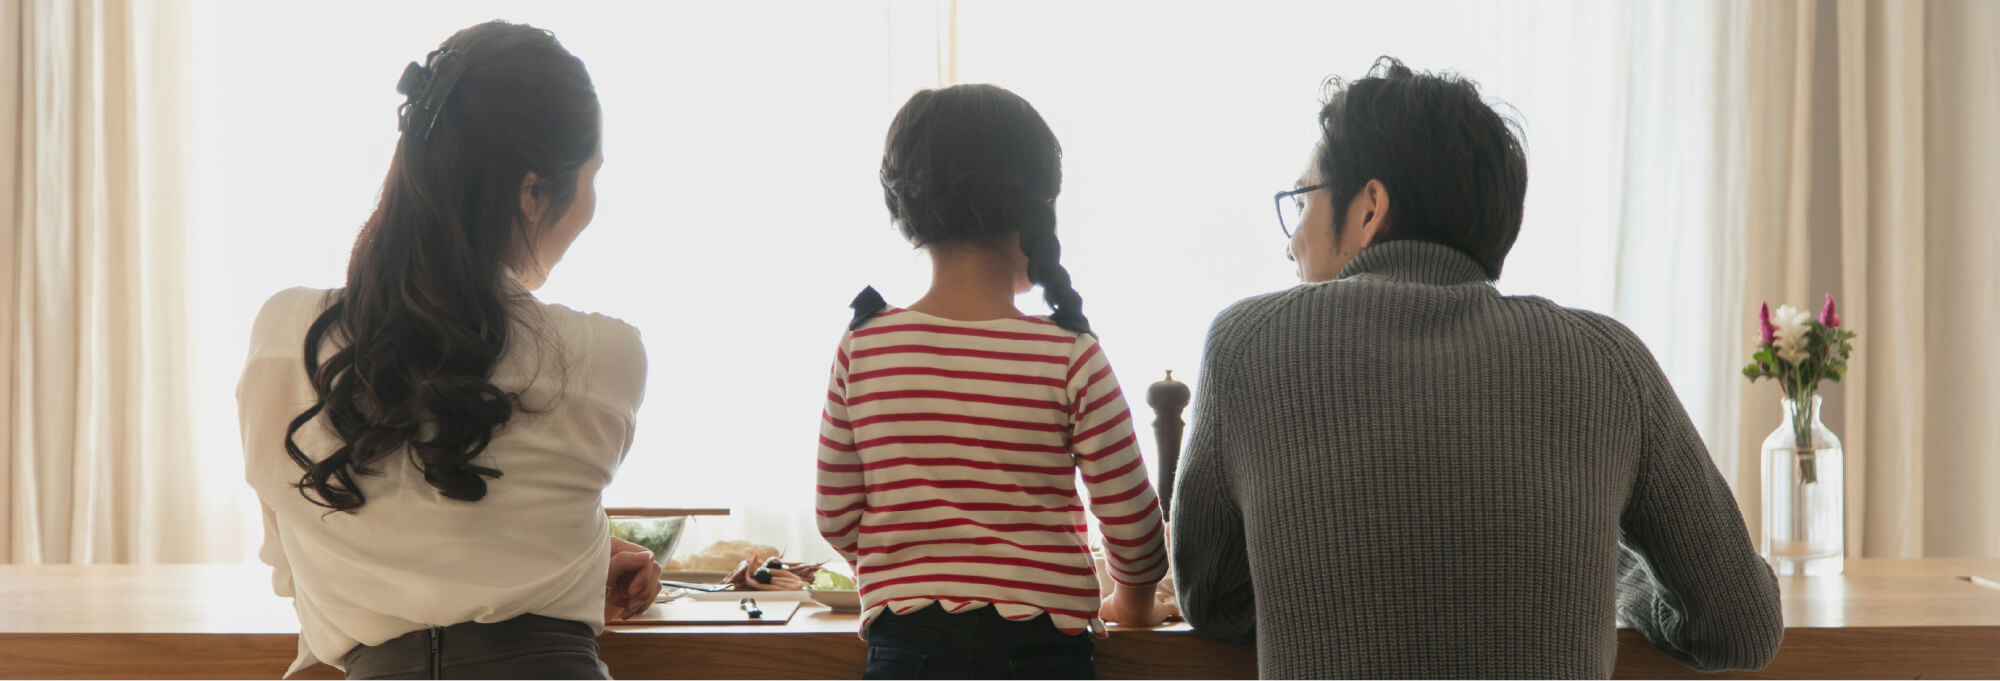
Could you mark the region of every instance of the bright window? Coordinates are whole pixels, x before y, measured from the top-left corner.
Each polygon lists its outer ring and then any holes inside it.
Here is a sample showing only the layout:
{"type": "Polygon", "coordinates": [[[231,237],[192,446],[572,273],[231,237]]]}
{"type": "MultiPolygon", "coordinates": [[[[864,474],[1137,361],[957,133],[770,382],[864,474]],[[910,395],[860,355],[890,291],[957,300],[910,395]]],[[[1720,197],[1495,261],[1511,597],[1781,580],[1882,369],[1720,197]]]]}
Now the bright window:
{"type": "MultiPolygon", "coordinates": [[[[338,287],[354,234],[371,209],[395,142],[396,76],[456,29],[497,16],[549,28],[590,66],[605,109],[605,157],[596,218],[542,292],[543,299],[622,318],[643,330],[652,367],[636,445],[607,498],[614,505],[731,505],[735,518],[706,524],[690,542],[740,535],[813,559],[833,556],[812,531],[812,449],[828,366],[853,293],[872,283],[896,304],[921,296],[929,267],[890,228],[876,178],[886,124],[909,93],[947,78],[1004,85],[1029,98],[1046,116],[1065,147],[1065,188],[1058,206],[1065,261],[1143,422],[1143,389],[1167,368],[1193,384],[1207,323],[1229,302],[1292,283],[1269,197],[1295,180],[1315,135],[1318,85],[1327,75],[1359,76],[1377,55],[1395,54],[1416,68],[1453,68],[1472,76],[1524,118],[1531,169],[1527,220],[1501,288],[1624,316],[1660,353],[1700,423],[1719,384],[1705,335],[1718,241],[1701,217],[1718,199],[1703,185],[1715,106],[1698,82],[1714,55],[1633,54],[1687,44],[1714,21],[1712,4],[1640,9],[1594,1],[1202,4],[959,1],[951,2],[572,3],[355,1],[329,5],[213,0],[196,6],[196,300],[198,432],[207,470],[241,477],[232,393],[252,318],[264,297],[287,286],[338,287]],[[1662,300],[1672,313],[1655,318],[1646,309],[1662,300]]],[[[256,527],[248,490],[241,483],[247,530],[256,527]]]]}

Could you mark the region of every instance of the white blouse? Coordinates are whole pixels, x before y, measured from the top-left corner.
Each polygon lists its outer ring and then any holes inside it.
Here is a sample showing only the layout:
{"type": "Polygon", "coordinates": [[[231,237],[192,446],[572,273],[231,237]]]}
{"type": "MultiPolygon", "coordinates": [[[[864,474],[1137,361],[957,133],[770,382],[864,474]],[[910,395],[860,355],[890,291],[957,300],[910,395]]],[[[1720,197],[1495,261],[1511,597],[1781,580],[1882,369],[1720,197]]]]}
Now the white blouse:
{"type": "MultiPolygon", "coordinates": [[[[306,500],[295,486],[303,472],[285,453],[287,425],[316,401],[303,362],[305,332],[334,292],[297,287],[277,294],[266,303],[254,323],[249,355],[237,392],[247,478],[263,505],[264,539],[259,558],[272,567],[275,593],[292,598],[301,626],[299,655],[286,676],[319,661],[334,665],[356,645],[376,645],[408,632],[467,621],[496,622],[527,614],[580,621],[601,633],[609,546],[601,495],[630,447],[645,380],[645,353],[637,330],[615,319],[541,303],[525,295],[515,309],[517,327],[491,380],[503,390],[520,393],[522,406],[474,463],[502,470],[480,502],[445,499],[403,454],[391,455],[373,464],[379,474],[358,479],[367,501],[356,513],[333,513],[306,500]]],[[[322,416],[298,431],[295,442],[312,459],[327,456],[339,445],[322,416]]],[[[336,347],[329,341],[320,352],[322,362],[336,347]]]]}

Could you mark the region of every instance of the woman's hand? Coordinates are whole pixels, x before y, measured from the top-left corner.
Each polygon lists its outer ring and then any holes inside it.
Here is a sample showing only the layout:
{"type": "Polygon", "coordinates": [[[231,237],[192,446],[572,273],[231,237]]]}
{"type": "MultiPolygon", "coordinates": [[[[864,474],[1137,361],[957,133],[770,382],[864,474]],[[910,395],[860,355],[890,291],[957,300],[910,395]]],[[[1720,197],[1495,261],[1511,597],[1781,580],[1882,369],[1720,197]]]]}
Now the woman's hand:
{"type": "Polygon", "coordinates": [[[1130,627],[1151,627],[1161,625],[1166,619],[1179,615],[1178,606],[1157,595],[1157,587],[1133,588],[1120,583],[1116,586],[1113,594],[1102,601],[1099,616],[1103,620],[1130,627]]]}
{"type": "Polygon", "coordinates": [[[605,622],[628,619],[646,611],[655,601],[661,589],[659,581],[661,570],[651,551],[632,543],[615,537],[610,537],[610,561],[606,579],[605,622]]]}

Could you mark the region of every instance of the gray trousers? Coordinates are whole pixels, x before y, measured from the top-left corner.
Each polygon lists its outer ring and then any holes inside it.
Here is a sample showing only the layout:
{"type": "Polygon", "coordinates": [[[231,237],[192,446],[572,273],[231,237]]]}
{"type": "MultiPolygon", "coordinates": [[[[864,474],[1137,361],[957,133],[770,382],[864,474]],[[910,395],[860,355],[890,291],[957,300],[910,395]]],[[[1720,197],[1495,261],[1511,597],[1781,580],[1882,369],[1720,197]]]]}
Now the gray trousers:
{"type": "Polygon", "coordinates": [[[524,615],[496,623],[463,623],[414,631],[374,646],[358,646],[341,658],[349,679],[610,679],[608,670],[598,658],[598,646],[589,626],[579,622],[533,615],[524,615]]]}

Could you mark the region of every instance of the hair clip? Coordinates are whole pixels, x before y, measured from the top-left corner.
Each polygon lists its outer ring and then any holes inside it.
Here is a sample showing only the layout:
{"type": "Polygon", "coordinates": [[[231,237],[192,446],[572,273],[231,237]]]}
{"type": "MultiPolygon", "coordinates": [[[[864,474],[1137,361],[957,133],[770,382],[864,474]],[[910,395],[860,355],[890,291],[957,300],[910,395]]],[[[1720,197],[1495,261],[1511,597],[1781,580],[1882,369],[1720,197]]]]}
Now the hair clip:
{"type": "Polygon", "coordinates": [[[415,132],[419,138],[428,141],[433,134],[444,104],[465,66],[458,51],[441,47],[428,55],[424,66],[410,61],[398,82],[397,91],[406,96],[406,101],[399,108],[399,130],[407,134],[415,132]]]}
{"type": "Polygon", "coordinates": [[[430,72],[414,61],[408,63],[396,86],[396,91],[407,98],[397,109],[399,131],[407,131],[410,126],[411,110],[420,99],[424,89],[430,81],[430,72]]]}

